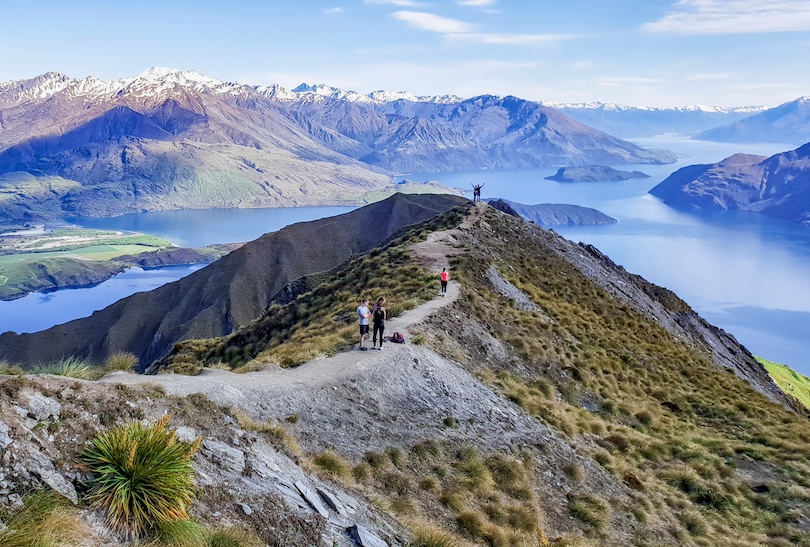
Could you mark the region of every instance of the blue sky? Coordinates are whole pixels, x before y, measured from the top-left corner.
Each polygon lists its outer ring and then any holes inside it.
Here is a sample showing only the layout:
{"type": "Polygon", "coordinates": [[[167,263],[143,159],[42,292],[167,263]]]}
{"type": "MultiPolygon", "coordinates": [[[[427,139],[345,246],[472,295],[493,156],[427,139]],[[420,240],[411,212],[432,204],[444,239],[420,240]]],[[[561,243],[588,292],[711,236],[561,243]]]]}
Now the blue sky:
{"type": "Polygon", "coordinates": [[[3,0],[0,4],[0,81],[15,80],[57,70],[75,78],[90,76],[106,79],[133,76],[152,66],[197,70],[213,78],[255,85],[321,83],[366,93],[378,89],[426,94],[454,94],[466,97],[487,93],[561,102],[598,101],[650,106],[715,105],[776,105],[810,94],[810,0],[229,0],[139,0],[133,3],[104,0],[3,0]]]}

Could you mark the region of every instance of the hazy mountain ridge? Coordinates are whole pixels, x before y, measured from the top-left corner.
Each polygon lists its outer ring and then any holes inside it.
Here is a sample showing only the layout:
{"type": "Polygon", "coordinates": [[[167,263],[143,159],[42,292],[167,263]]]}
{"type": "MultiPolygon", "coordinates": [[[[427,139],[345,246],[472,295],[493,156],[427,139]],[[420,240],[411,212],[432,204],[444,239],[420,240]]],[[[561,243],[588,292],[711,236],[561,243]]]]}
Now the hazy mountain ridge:
{"type": "Polygon", "coordinates": [[[712,210],[733,209],[760,213],[802,223],[810,223],[810,143],[797,149],[767,157],[738,153],[715,164],[689,166],[678,170],[652,189],[650,193],[663,199],[665,203],[675,207],[712,210]]]}
{"type": "Polygon", "coordinates": [[[670,108],[662,108],[624,105],[612,103],[565,103],[543,102],[543,104],[559,111],[585,124],[622,138],[643,137],[671,133],[685,134],[689,135],[734,122],[763,111],[767,107],[757,106],[731,107],[694,105],[670,108]]]}
{"type": "Polygon", "coordinates": [[[723,142],[738,143],[772,142],[798,145],[810,142],[810,96],[805,96],[745,118],[736,122],[707,130],[695,135],[695,139],[723,142]]]}

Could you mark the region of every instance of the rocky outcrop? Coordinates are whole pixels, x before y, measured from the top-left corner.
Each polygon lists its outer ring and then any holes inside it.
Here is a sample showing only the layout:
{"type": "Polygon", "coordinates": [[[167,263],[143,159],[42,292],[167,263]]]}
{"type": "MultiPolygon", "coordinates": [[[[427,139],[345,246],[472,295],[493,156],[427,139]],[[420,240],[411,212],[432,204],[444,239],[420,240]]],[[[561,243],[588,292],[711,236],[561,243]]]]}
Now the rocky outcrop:
{"type": "Polygon", "coordinates": [[[674,207],[697,210],[739,210],[759,213],[797,222],[810,223],[810,143],[797,149],[768,157],[743,154],[735,154],[715,164],[689,166],[680,169],[652,189],[650,193],[663,199],[665,203],[674,207]]]}

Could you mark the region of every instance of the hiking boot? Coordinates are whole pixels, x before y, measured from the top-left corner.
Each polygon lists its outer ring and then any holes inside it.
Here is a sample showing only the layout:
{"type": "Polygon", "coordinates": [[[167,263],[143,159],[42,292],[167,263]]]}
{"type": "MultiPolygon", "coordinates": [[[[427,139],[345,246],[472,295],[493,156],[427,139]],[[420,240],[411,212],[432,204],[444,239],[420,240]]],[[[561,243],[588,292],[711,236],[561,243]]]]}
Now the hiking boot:
{"type": "Polygon", "coordinates": [[[364,346],[360,347],[359,349],[362,351],[368,351],[369,348],[364,346]]]}

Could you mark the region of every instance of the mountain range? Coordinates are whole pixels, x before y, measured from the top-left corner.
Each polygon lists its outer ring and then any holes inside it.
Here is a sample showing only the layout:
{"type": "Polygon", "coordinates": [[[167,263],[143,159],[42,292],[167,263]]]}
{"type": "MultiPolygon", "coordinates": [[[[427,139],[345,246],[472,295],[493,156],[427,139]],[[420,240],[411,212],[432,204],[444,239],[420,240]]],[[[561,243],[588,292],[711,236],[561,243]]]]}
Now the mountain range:
{"type": "Polygon", "coordinates": [[[276,86],[250,86],[216,80],[196,72],[153,68],[135,77],[109,81],[92,78],[75,79],[53,72],[34,78],[0,84],[0,220],[13,221],[49,218],[62,215],[109,216],[130,212],[185,208],[256,207],[362,203],[390,186],[392,172],[466,170],[566,165],[674,162],[673,154],[647,150],[596,130],[543,105],[513,97],[482,96],[464,100],[457,97],[417,97],[409,94],[380,92],[364,95],[318,86],[302,86],[292,91],[276,86]]]}
{"type": "Polygon", "coordinates": [[[735,143],[746,143],[769,142],[784,143],[798,145],[810,142],[810,96],[805,96],[770,109],[755,114],[735,122],[703,131],[695,135],[695,139],[735,143]]]}
{"type": "Polygon", "coordinates": [[[652,189],[650,193],[663,199],[669,205],[686,209],[720,210],[728,209],[755,212],[803,223],[810,223],[810,143],[793,150],[768,157],[745,154],[735,154],[715,164],[692,165],[678,170],[652,189]]]}
{"type": "Polygon", "coordinates": [[[585,103],[568,103],[542,102],[547,106],[590,126],[610,134],[625,138],[652,136],[671,133],[691,135],[723,125],[727,125],[764,111],[767,107],[759,106],[727,107],[694,105],[670,108],[643,107],[601,102],[585,103]]]}

